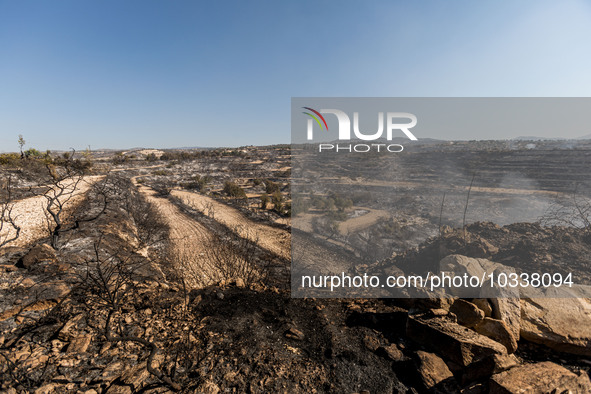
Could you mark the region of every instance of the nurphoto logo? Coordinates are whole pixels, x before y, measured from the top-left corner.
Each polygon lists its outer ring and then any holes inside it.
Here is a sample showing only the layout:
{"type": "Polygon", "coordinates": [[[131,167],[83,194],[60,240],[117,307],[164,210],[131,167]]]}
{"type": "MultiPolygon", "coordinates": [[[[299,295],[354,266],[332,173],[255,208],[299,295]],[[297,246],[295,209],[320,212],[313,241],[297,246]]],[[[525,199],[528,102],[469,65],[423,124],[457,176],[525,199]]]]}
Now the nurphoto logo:
{"type": "MultiPolygon", "coordinates": [[[[359,124],[359,112],[353,112],[353,125],[352,129],[355,138],[364,141],[375,141],[383,137],[384,128],[386,132],[385,139],[390,142],[399,130],[410,140],[417,141],[416,137],[409,129],[413,128],[417,123],[417,118],[414,114],[403,112],[387,112],[384,118],[384,112],[378,112],[378,127],[376,132],[361,132],[359,124]]],[[[330,114],[335,115],[338,123],[338,138],[340,141],[351,140],[351,121],[349,116],[343,111],[336,109],[320,109],[319,111],[309,107],[301,107],[307,111],[301,112],[309,117],[307,124],[307,140],[314,140],[314,125],[317,124],[320,131],[328,131],[328,124],[323,114],[330,114]]],[[[323,143],[319,145],[319,152],[326,151],[368,152],[374,150],[379,152],[383,149],[392,152],[402,152],[403,146],[399,144],[351,144],[347,145],[328,143],[323,143]]]]}

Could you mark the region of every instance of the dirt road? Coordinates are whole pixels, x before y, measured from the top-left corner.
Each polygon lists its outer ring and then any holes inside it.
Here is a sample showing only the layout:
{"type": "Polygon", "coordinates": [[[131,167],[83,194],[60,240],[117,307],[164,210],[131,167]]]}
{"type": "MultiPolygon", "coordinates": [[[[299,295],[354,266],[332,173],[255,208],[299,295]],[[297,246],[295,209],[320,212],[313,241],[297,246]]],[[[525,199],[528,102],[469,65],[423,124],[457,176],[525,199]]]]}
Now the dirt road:
{"type": "MultiPolygon", "coordinates": [[[[250,240],[287,261],[291,261],[292,249],[290,232],[252,220],[247,217],[237,209],[200,194],[179,190],[172,190],[171,195],[178,198],[186,205],[204,214],[231,229],[239,236],[250,240]]],[[[167,199],[157,197],[152,189],[138,184],[138,188],[148,199],[160,209],[162,214],[166,219],[171,229],[171,242],[174,250],[178,251],[183,268],[188,272],[192,270],[203,271],[205,279],[215,274],[216,268],[209,265],[206,248],[212,234],[208,229],[193,219],[184,214],[179,208],[167,199]]],[[[301,242],[294,252],[297,256],[301,267],[305,265],[314,272],[336,272],[349,269],[353,261],[347,254],[335,247],[327,247],[311,237],[300,238],[301,242]]]]}
{"type": "Polygon", "coordinates": [[[170,228],[170,237],[169,241],[171,245],[172,257],[178,269],[181,269],[184,277],[188,280],[191,287],[200,287],[209,284],[217,278],[217,270],[209,264],[209,259],[207,259],[207,244],[211,241],[212,233],[205,227],[185,214],[175,205],[166,198],[161,198],[156,196],[156,192],[152,189],[137,183],[135,176],[132,180],[139,190],[147,199],[152,204],[157,207],[170,228]]]}
{"type": "MultiPolygon", "coordinates": [[[[16,224],[22,228],[18,239],[7,244],[6,246],[25,246],[39,239],[48,235],[46,213],[47,199],[43,196],[36,196],[23,199],[15,202],[13,207],[12,216],[15,220],[16,224]]],[[[103,178],[103,176],[86,176],[75,186],[72,183],[65,185],[64,199],[68,198],[71,192],[73,197],[65,204],[65,210],[70,211],[76,207],[84,198],[85,195],[93,184],[103,178]],[[76,187],[76,190],[69,190],[74,187],[76,187]]],[[[15,233],[14,229],[6,227],[0,235],[0,239],[4,239],[12,237],[15,233]]]]}
{"type": "Polygon", "coordinates": [[[302,234],[298,238],[297,245],[292,245],[296,248],[292,250],[291,233],[285,230],[254,221],[244,216],[239,210],[217,201],[212,198],[196,193],[180,190],[173,190],[171,194],[180,199],[187,205],[197,210],[234,230],[242,237],[250,239],[255,242],[261,247],[278,255],[290,262],[293,256],[298,262],[299,269],[307,265],[309,271],[328,273],[333,272],[347,271],[354,262],[350,255],[336,245],[332,245],[302,234]]]}
{"type": "Polygon", "coordinates": [[[240,237],[245,238],[257,243],[261,247],[287,260],[291,259],[291,236],[289,232],[285,230],[260,223],[252,220],[246,217],[238,210],[225,204],[219,202],[212,198],[199,194],[191,192],[179,190],[173,190],[171,194],[180,199],[188,206],[201,212],[235,231],[240,237]]]}

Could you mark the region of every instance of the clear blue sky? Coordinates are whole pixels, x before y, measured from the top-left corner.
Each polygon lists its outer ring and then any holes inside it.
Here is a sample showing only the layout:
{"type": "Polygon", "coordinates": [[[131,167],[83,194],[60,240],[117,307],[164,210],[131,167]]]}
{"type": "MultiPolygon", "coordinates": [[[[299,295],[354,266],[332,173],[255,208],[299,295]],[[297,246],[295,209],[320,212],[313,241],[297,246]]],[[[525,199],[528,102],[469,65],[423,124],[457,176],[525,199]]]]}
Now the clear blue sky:
{"type": "Polygon", "coordinates": [[[290,142],[290,100],[292,96],[591,96],[591,3],[587,1],[322,1],[105,1],[16,1],[0,1],[0,151],[16,151],[18,134],[23,134],[29,145],[41,149],[154,147],[259,145],[290,142]]]}

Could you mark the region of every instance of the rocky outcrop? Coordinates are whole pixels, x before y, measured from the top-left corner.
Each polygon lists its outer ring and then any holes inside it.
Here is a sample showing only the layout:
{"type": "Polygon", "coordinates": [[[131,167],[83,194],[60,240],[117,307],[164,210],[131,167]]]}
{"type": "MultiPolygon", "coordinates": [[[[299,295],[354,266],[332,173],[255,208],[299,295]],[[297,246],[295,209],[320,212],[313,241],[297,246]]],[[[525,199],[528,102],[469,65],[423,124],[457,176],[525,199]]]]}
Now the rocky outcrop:
{"type": "Polygon", "coordinates": [[[476,276],[480,278],[485,273],[486,269],[485,267],[489,267],[490,263],[495,264],[488,260],[480,258],[473,258],[457,254],[453,254],[442,259],[439,264],[440,271],[447,272],[452,272],[458,275],[467,274],[471,276],[476,276]]]}
{"type": "Polygon", "coordinates": [[[502,294],[498,294],[498,296],[493,298],[488,298],[492,306],[492,317],[505,322],[509,330],[517,342],[520,338],[521,316],[521,307],[519,295],[514,289],[505,289],[502,294]]]}
{"type": "Polygon", "coordinates": [[[578,393],[582,394],[591,392],[591,383],[586,373],[582,372],[578,374],[571,372],[565,368],[551,362],[540,362],[542,363],[529,364],[513,368],[495,375],[490,379],[490,394],[497,394],[528,393],[578,393]]]}
{"type": "Polygon", "coordinates": [[[474,298],[476,299],[472,299],[472,303],[477,306],[480,310],[482,310],[486,318],[487,317],[492,317],[492,307],[488,299],[478,298],[474,298]]]}
{"type": "Polygon", "coordinates": [[[496,355],[502,355],[507,354],[507,349],[501,344],[456,323],[448,317],[444,316],[429,318],[424,315],[409,316],[407,323],[407,336],[419,343],[431,349],[446,358],[461,366],[467,366],[471,364],[496,355]]]}
{"type": "MultiPolygon", "coordinates": [[[[479,302],[483,307],[483,311],[486,315],[488,309],[483,301],[486,300],[491,308],[490,316],[496,319],[504,321],[515,339],[519,341],[520,331],[521,311],[519,291],[517,288],[491,286],[490,282],[486,281],[482,285],[480,289],[456,288],[449,289],[450,293],[460,296],[473,295],[477,289],[479,302]]],[[[475,276],[479,278],[485,277],[489,274],[494,273],[514,273],[516,269],[492,261],[480,258],[472,258],[455,254],[457,255],[449,255],[440,261],[440,267],[441,271],[452,272],[456,275],[464,275],[475,276]]]]}
{"type": "Polygon", "coordinates": [[[426,390],[431,390],[435,388],[449,392],[458,386],[456,383],[452,373],[449,369],[444,360],[435,354],[423,351],[417,351],[417,371],[422,384],[426,390]]]}
{"type": "Polygon", "coordinates": [[[504,321],[485,317],[479,324],[474,327],[475,331],[492,339],[500,343],[506,347],[508,353],[514,353],[517,349],[517,341],[504,321]]]}
{"type": "Polygon", "coordinates": [[[591,304],[588,299],[580,298],[555,298],[559,297],[566,297],[565,293],[555,289],[547,289],[538,293],[544,297],[530,298],[521,299],[521,336],[526,340],[543,345],[558,351],[587,356],[591,356],[591,304]]]}
{"type": "Polygon", "coordinates": [[[453,313],[457,316],[458,322],[460,324],[472,328],[481,323],[485,316],[483,311],[474,304],[470,302],[466,301],[462,299],[456,299],[451,307],[449,311],[453,313]]]}

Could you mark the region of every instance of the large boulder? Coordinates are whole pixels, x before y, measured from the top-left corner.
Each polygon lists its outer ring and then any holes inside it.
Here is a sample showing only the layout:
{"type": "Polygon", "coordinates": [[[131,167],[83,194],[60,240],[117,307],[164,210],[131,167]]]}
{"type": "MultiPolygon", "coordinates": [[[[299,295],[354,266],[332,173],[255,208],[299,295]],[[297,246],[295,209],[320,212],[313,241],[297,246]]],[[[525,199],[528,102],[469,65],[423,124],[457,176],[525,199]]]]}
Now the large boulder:
{"type": "Polygon", "coordinates": [[[489,388],[491,394],[536,393],[587,393],[591,392],[591,383],[586,373],[582,372],[578,374],[571,372],[565,368],[551,362],[540,362],[542,363],[528,364],[513,368],[492,376],[489,388]]]}
{"type": "Polygon", "coordinates": [[[458,275],[469,274],[467,275],[481,277],[486,271],[485,265],[488,266],[489,260],[478,258],[471,258],[466,256],[454,254],[455,255],[449,255],[442,259],[439,264],[440,271],[447,272],[452,272],[458,275]]]}
{"type": "Polygon", "coordinates": [[[516,340],[520,340],[521,316],[521,305],[519,295],[517,289],[502,289],[497,297],[488,299],[492,306],[492,317],[505,322],[509,330],[515,339],[516,340]]]}
{"type": "Polygon", "coordinates": [[[419,375],[419,379],[426,390],[432,390],[436,389],[445,390],[445,392],[449,392],[457,387],[457,383],[456,383],[452,373],[444,361],[440,357],[435,354],[423,351],[417,351],[417,371],[419,375]]]}
{"type": "Polygon", "coordinates": [[[456,299],[450,308],[450,312],[454,313],[457,317],[458,323],[467,327],[474,327],[480,323],[481,323],[485,316],[484,312],[480,309],[474,304],[465,300],[461,299],[456,299]]]}
{"type": "Polygon", "coordinates": [[[508,353],[514,353],[517,349],[517,341],[504,321],[486,317],[479,324],[474,327],[475,331],[492,339],[504,345],[507,349],[508,353]]]}
{"type": "Polygon", "coordinates": [[[473,298],[475,299],[472,299],[472,303],[482,310],[486,318],[487,317],[492,317],[492,308],[491,304],[488,299],[477,298],[473,298]]]}
{"type": "Polygon", "coordinates": [[[458,275],[467,274],[471,276],[476,276],[482,279],[482,275],[495,272],[515,272],[514,268],[482,258],[474,258],[456,254],[447,256],[440,261],[439,265],[440,271],[453,272],[458,275]]]}
{"type": "Polygon", "coordinates": [[[591,302],[584,298],[563,298],[569,295],[565,290],[549,288],[545,290],[538,290],[540,297],[532,298],[525,298],[521,300],[521,337],[535,343],[541,344],[558,351],[587,356],[591,356],[591,302]]]}
{"type": "Polygon", "coordinates": [[[463,367],[495,355],[507,355],[507,349],[499,343],[470,329],[456,323],[447,316],[438,316],[430,318],[428,314],[423,314],[419,315],[410,315],[407,321],[407,336],[411,339],[429,348],[449,360],[463,367]]]}
{"type": "Polygon", "coordinates": [[[492,309],[491,317],[504,321],[515,339],[519,341],[521,315],[520,311],[519,292],[518,288],[491,286],[490,281],[486,280],[489,274],[494,274],[496,278],[500,273],[510,274],[515,272],[514,268],[482,258],[472,258],[460,255],[449,255],[440,261],[440,270],[444,272],[449,272],[461,276],[465,275],[478,277],[481,281],[485,277],[485,281],[480,288],[453,288],[448,290],[453,294],[458,296],[484,299],[488,299],[492,309]]]}

